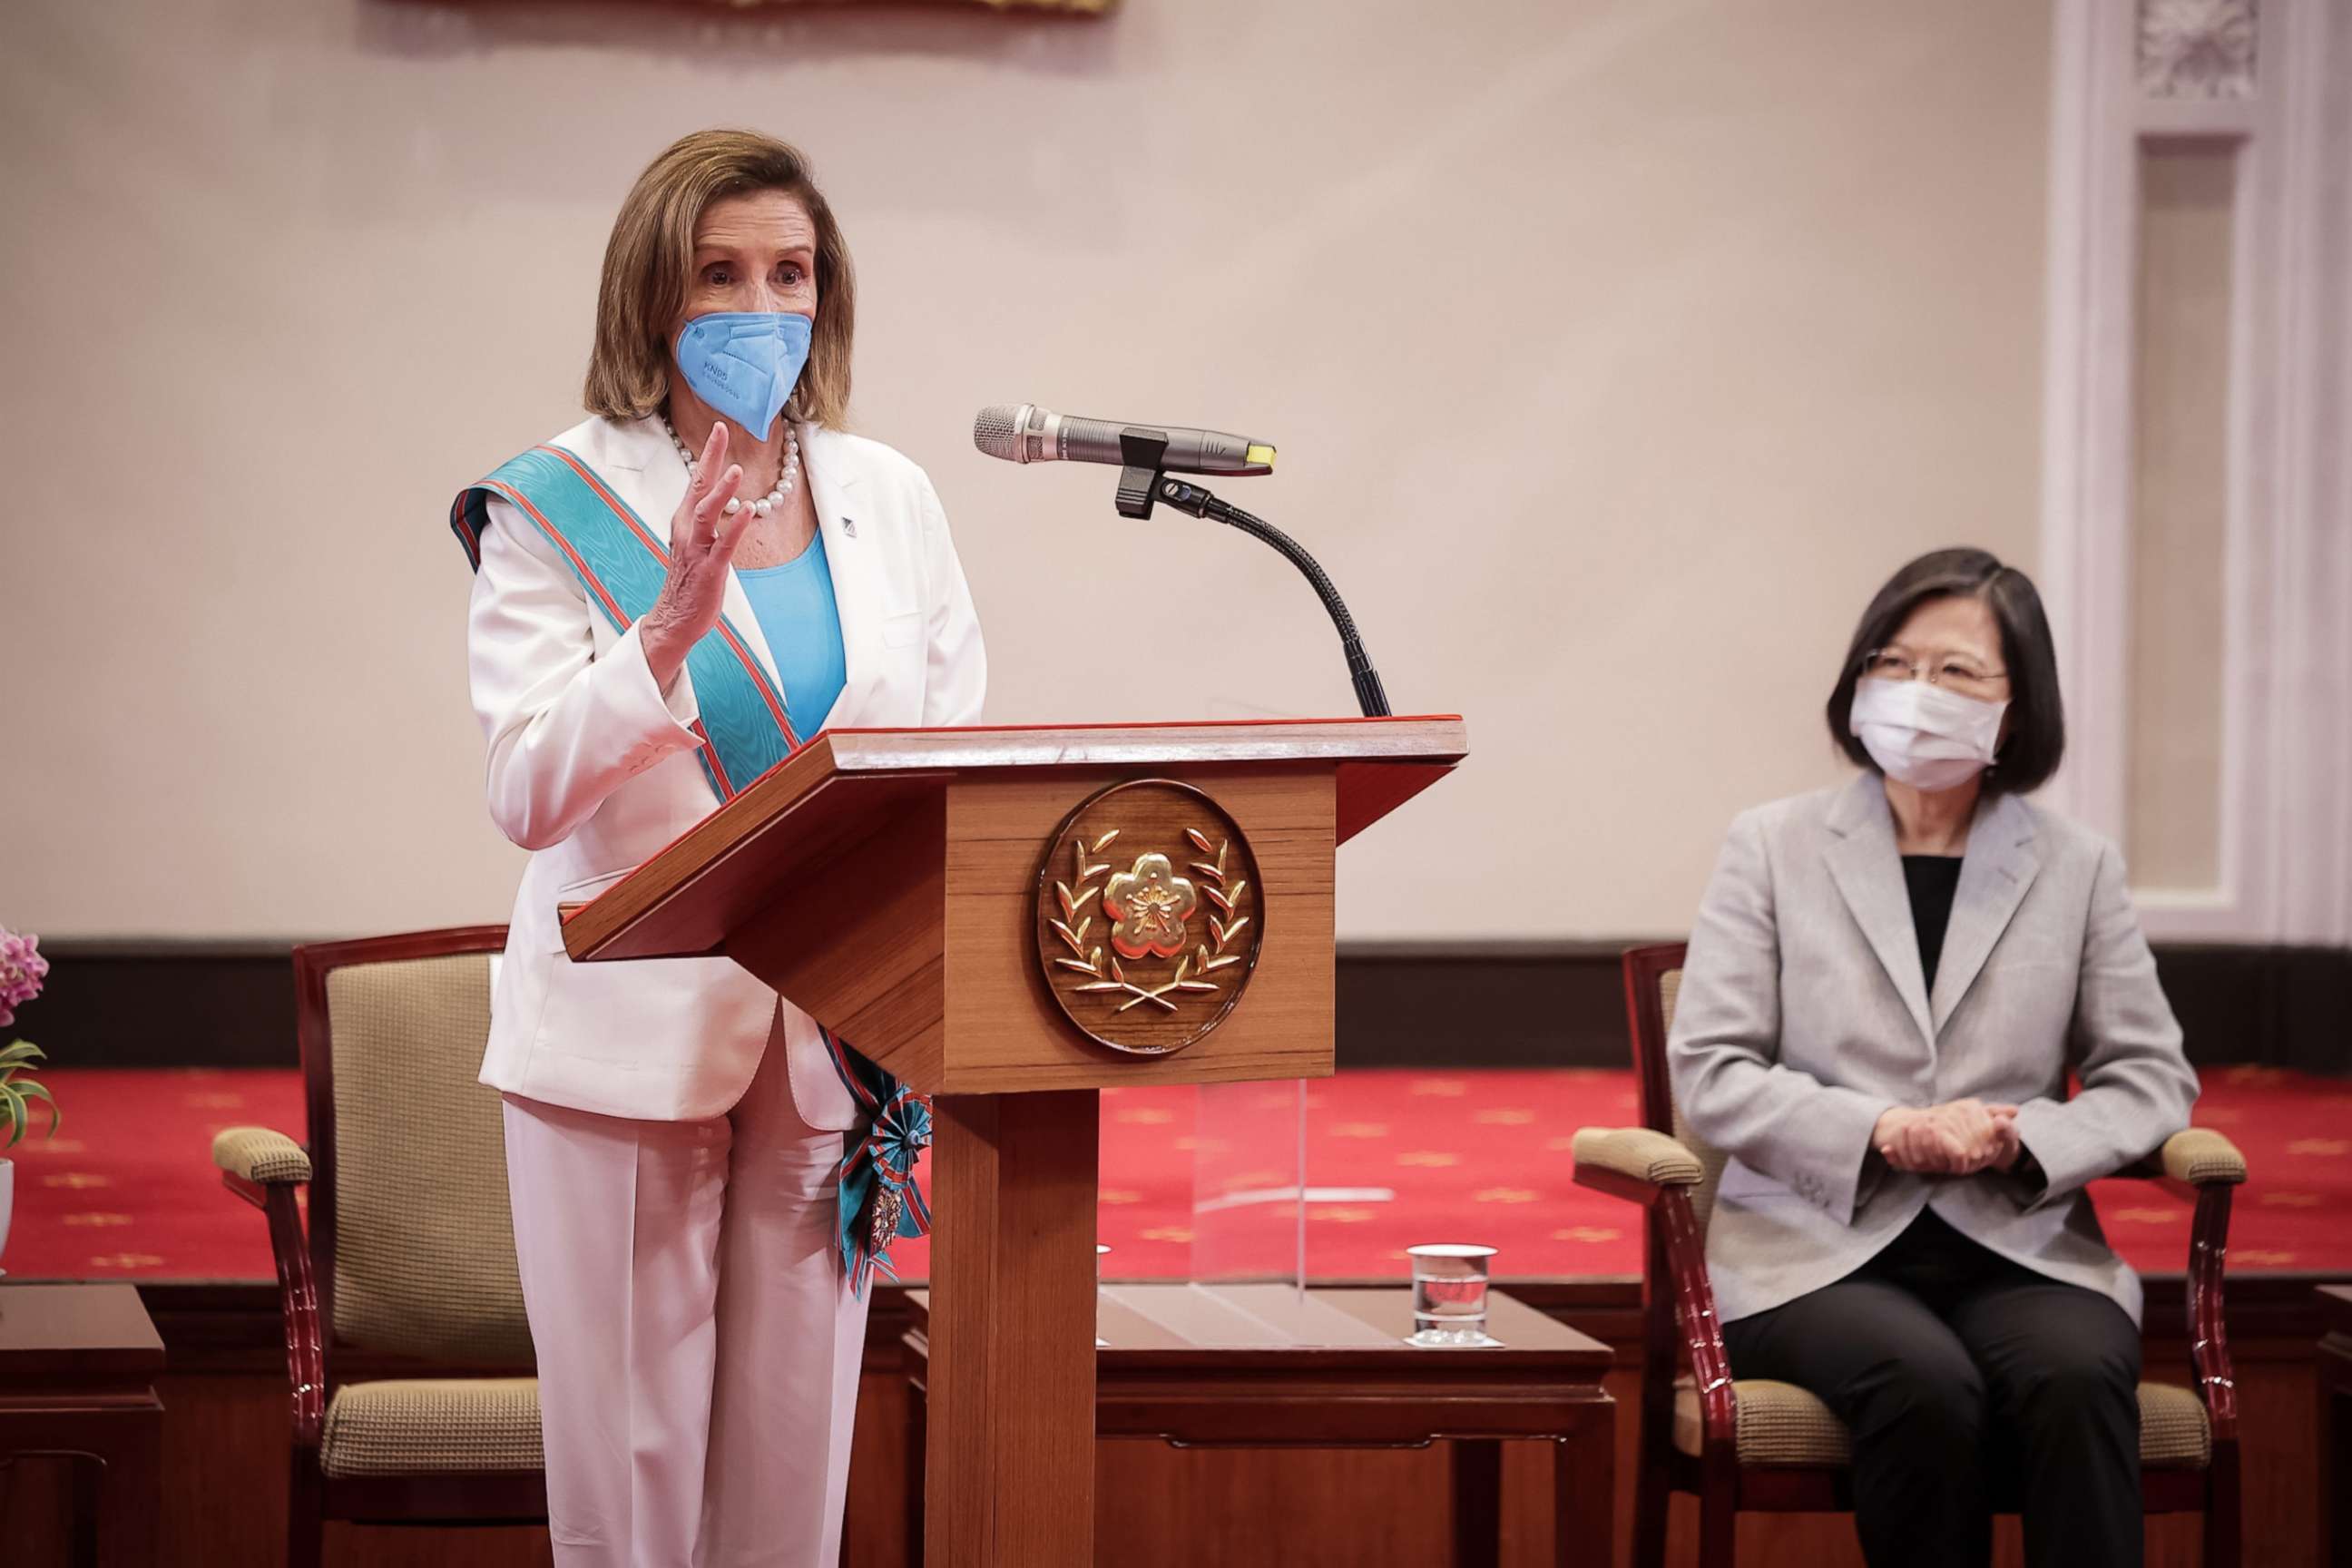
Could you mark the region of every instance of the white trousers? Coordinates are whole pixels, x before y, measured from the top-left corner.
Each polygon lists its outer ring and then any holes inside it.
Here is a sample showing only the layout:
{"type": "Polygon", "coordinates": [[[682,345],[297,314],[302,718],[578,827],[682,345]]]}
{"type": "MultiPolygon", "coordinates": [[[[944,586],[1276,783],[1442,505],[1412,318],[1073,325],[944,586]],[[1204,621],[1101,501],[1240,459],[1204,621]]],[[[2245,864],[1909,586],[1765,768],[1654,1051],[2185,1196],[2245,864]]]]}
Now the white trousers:
{"type": "Polygon", "coordinates": [[[598,1115],[505,1095],[505,1141],[520,1273],[538,1362],[554,1560],[559,1568],[830,1568],[838,1563],[849,1449],[866,1323],[866,1305],[850,1295],[835,1246],[836,1178],[845,1134],[809,1129],[795,1110],[782,1047],[772,1044],[742,1100],[724,1117],[698,1122],[643,1121],[598,1115]]]}

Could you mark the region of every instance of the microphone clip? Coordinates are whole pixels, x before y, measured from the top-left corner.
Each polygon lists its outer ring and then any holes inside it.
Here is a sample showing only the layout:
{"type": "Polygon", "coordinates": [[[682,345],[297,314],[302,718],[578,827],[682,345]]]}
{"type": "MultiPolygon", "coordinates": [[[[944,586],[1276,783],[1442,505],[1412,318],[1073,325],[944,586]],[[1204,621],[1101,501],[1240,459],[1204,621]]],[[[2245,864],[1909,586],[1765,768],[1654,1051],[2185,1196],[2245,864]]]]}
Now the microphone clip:
{"type": "Polygon", "coordinates": [[[1120,432],[1119,440],[1123,464],[1115,498],[1116,510],[1123,517],[1137,520],[1150,519],[1162,475],[1161,466],[1169,442],[1165,433],[1131,426],[1120,432]]]}
{"type": "Polygon", "coordinates": [[[1160,468],[1168,442],[1163,433],[1132,428],[1120,434],[1122,467],[1114,504],[1119,515],[1135,520],[1149,520],[1156,502],[1163,501],[1197,518],[1207,518],[1218,500],[1207,489],[1168,475],[1160,468]]]}

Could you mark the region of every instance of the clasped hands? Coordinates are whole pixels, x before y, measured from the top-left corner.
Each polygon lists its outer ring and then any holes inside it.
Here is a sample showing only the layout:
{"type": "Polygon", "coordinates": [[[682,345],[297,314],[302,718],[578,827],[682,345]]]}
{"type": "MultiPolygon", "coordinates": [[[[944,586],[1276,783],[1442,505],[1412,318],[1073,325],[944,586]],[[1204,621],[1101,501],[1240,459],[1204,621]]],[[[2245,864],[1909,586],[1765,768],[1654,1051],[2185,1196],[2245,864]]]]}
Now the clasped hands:
{"type": "Polygon", "coordinates": [[[1890,1165],[1900,1171],[1930,1175],[1964,1176],[1987,1169],[2008,1172],[2015,1165],[2022,1148],[2016,1126],[2016,1105],[1989,1104],[1970,1097],[1923,1109],[1898,1107],[1885,1111],[1874,1126],[1872,1142],[1890,1165]]]}

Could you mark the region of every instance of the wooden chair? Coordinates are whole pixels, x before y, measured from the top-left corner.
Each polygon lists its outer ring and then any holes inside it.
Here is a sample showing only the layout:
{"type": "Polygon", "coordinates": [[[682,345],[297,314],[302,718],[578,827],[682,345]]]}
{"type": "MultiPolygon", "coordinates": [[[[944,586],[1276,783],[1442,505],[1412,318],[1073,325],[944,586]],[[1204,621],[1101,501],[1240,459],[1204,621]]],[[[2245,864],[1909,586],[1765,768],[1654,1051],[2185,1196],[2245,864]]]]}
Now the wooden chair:
{"type": "MultiPolygon", "coordinates": [[[[1733,1563],[1738,1511],[1850,1511],[1848,1433],[1819,1399],[1790,1384],[1731,1378],[1705,1260],[1705,1228],[1727,1157],[1694,1135],[1673,1100],[1664,1053],[1686,948],[1674,943],[1628,951],[1623,971],[1643,1126],[1579,1130],[1572,1140],[1578,1183],[1643,1205],[1648,1214],[1633,1552],[1634,1568],[1656,1568],[1664,1562],[1670,1493],[1682,1490],[1698,1498],[1700,1568],[1726,1568],[1733,1563]]],[[[2234,1568],[2239,1561],[2240,1483],[2234,1384],[2223,1319],[2223,1260],[2233,1186],[2245,1179],[2243,1157],[2221,1133],[2196,1128],[2173,1136],[2152,1160],[2122,1174],[2159,1179],[2196,1200],[2188,1272],[2188,1304],[2195,1389],[2141,1383],[2143,1490],[2147,1513],[2202,1511],[2208,1568],[2234,1568]]]]}
{"type": "Polygon", "coordinates": [[[546,1509],[538,1395],[509,1212],[499,1096],[475,1080],[488,1026],[490,959],[505,940],[503,927],[478,927],[299,947],[294,952],[310,1146],[260,1127],[225,1129],[212,1150],[227,1187],[266,1213],[278,1277],[293,1399],[288,1560],[292,1568],[316,1568],[328,1520],[369,1524],[543,1524],[546,1509]],[[296,1190],[309,1186],[307,1239],[296,1190]],[[364,1373],[402,1373],[348,1382],[353,1366],[364,1373]]]}

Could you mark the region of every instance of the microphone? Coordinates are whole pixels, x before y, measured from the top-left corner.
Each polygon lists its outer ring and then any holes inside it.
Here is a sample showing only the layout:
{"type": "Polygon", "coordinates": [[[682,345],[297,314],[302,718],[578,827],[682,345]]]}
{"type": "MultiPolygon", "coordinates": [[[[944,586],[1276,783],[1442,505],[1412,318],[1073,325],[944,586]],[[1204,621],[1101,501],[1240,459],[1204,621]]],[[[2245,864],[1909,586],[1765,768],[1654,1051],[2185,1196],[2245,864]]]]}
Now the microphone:
{"type": "Polygon", "coordinates": [[[1303,546],[1268,522],[1226,502],[1205,489],[1169,476],[1170,471],[1209,474],[1261,475],[1272,471],[1275,447],[1223,432],[1130,425],[1063,416],[1025,404],[991,405],[979,410],[973,427],[974,445],[983,454],[1020,464],[1060,459],[1102,463],[1122,468],[1114,506],[1122,517],[1147,521],[1158,502],[1234,528],[1276,549],[1307,578],[1338,631],[1360,707],[1366,717],[1384,717],[1391,712],[1384,689],[1350,615],[1328,576],[1303,546]]]}
{"type": "Polygon", "coordinates": [[[1166,443],[1156,467],[1162,471],[1235,476],[1265,475],[1273,470],[1276,447],[1228,433],[1183,427],[1127,424],[1061,415],[1025,404],[989,405],[979,412],[972,429],[975,447],[983,454],[1017,463],[1066,460],[1130,467],[1123,437],[1146,437],[1166,443]]]}

